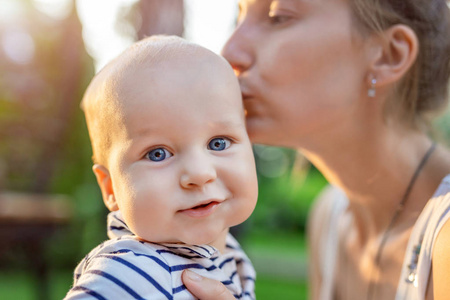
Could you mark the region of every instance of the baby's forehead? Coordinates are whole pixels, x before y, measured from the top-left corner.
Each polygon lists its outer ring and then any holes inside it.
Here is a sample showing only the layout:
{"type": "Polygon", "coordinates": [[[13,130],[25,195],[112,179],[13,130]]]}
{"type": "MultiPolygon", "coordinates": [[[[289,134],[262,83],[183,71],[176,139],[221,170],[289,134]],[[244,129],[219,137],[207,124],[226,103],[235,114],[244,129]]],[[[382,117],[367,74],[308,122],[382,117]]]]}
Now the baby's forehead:
{"type": "Polygon", "coordinates": [[[149,76],[153,76],[152,81],[163,80],[179,80],[185,82],[197,80],[209,81],[218,80],[225,81],[227,77],[235,78],[232,70],[224,60],[218,56],[203,49],[198,47],[193,48],[194,47],[184,47],[180,49],[176,47],[171,47],[168,49],[164,49],[164,54],[155,56],[142,63],[137,59],[138,67],[132,71],[144,72],[149,76]]]}
{"type": "Polygon", "coordinates": [[[180,38],[170,38],[154,39],[145,40],[131,47],[118,59],[114,62],[109,71],[111,75],[110,79],[112,86],[118,89],[125,89],[134,84],[139,84],[143,81],[147,84],[156,83],[161,79],[173,80],[178,77],[187,81],[194,79],[198,80],[219,79],[217,80],[227,81],[226,77],[230,77],[234,78],[234,73],[228,63],[222,58],[216,54],[200,46],[185,41],[180,38]],[[130,78],[134,78],[134,82],[130,82],[130,78]]]}
{"type": "Polygon", "coordinates": [[[135,49],[127,54],[128,56],[112,74],[116,77],[112,84],[119,94],[125,95],[122,100],[126,101],[126,95],[135,93],[141,91],[150,92],[156,95],[171,92],[176,89],[185,90],[188,94],[196,85],[202,85],[205,90],[212,86],[220,85],[224,87],[235,89],[240,89],[237,80],[231,67],[224,59],[208,50],[199,46],[182,41],[180,42],[170,42],[168,43],[157,43],[154,45],[151,43],[145,47],[140,47],[135,49]]]}
{"type": "MultiPolygon", "coordinates": [[[[129,48],[121,55],[105,67],[94,80],[93,94],[98,94],[97,100],[91,101],[91,105],[99,114],[114,114],[113,119],[117,119],[120,115],[132,110],[130,106],[138,105],[137,101],[148,101],[150,96],[154,102],[164,101],[164,96],[179,92],[185,93],[187,97],[196,89],[202,95],[217,90],[233,91],[234,102],[240,102],[240,95],[239,86],[231,67],[225,60],[216,54],[200,46],[188,42],[178,37],[151,37],[135,44],[129,48]]],[[[215,99],[211,95],[210,99],[215,99]]]]}

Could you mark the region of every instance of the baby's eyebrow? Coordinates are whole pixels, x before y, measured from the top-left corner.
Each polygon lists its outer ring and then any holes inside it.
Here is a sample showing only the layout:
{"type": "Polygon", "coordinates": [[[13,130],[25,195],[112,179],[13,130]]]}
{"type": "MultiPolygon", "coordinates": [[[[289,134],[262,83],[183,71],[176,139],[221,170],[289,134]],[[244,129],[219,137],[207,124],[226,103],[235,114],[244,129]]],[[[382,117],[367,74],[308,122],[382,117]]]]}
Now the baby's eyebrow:
{"type": "Polygon", "coordinates": [[[245,128],[245,123],[240,121],[232,120],[222,120],[220,121],[213,121],[208,124],[210,127],[229,128],[245,128]]]}

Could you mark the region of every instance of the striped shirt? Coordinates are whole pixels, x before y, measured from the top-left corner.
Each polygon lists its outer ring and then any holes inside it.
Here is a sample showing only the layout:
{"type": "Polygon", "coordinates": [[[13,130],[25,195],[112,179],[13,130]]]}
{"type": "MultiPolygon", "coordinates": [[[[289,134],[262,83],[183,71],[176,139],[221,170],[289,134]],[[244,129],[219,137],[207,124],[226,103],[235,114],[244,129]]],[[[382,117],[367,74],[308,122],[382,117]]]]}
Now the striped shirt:
{"type": "Polygon", "coordinates": [[[190,269],[201,275],[221,281],[232,293],[236,299],[255,299],[254,290],[255,272],[250,261],[237,242],[229,233],[226,240],[226,249],[222,255],[215,247],[207,245],[164,244],[145,242],[138,239],[128,228],[121,217],[120,212],[111,212],[108,217],[108,235],[111,239],[94,248],[81,262],[75,269],[73,286],[64,299],[195,299],[182,283],[181,274],[183,270],[190,269]]]}

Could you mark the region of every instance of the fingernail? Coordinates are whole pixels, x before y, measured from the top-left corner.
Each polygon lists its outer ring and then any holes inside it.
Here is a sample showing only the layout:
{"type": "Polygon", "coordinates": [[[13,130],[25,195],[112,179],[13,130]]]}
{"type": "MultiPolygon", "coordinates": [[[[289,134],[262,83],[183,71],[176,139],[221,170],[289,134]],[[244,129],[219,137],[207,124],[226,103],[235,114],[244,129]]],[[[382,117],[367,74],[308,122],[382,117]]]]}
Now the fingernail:
{"type": "Polygon", "coordinates": [[[200,276],[196,273],[189,270],[187,270],[185,271],[187,275],[191,280],[196,281],[197,281],[197,282],[202,280],[202,277],[200,276]]]}

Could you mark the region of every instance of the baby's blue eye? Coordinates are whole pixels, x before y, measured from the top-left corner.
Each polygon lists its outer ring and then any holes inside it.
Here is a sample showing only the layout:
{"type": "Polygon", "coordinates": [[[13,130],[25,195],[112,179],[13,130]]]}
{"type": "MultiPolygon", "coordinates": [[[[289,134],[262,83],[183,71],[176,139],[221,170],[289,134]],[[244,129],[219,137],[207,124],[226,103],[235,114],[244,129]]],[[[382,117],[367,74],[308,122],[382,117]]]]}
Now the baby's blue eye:
{"type": "Polygon", "coordinates": [[[172,154],[170,152],[163,148],[158,148],[148,152],[146,156],[149,160],[158,162],[161,161],[162,161],[167,158],[172,156],[172,154]]]}
{"type": "Polygon", "coordinates": [[[208,149],[215,151],[222,151],[226,149],[231,145],[231,141],[229,139],[225,138],[215,138],[211,140],[208,145],[208,149]]]}

